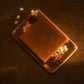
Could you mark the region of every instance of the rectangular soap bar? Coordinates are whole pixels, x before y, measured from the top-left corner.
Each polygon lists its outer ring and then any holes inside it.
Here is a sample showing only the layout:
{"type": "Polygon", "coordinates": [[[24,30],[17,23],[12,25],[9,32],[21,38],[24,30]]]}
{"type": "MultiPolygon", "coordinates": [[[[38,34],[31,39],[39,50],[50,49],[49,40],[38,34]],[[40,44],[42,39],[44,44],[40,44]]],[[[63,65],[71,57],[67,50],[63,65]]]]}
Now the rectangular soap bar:
{"type": "Polygon", "coordinates": [[[30,48],[37,56],[43,63],[46,63],[53,54],[63,45],[67,42],[67,38],[62,31],[58,29],[47,17],[48,16],[46,16],[38,10],[39,17],[33,25],[32,23],[32,26],[28,29],[29,30],[23,33],[22,34],[20,37],[20,38],[22,41],[23,42],[27,45],[26,46],[30,48]]]}
{"type": "MultiPolygon", "coordinates": [[[[23,21],[21,22],[20,22],[14,25],[17,27],[13,30],[12,35],[16,41],[20,44],[25,51],[29,54],[42,66],[50,73],[53,73],[60,67],[74,54],[77,49],[77,45],[67,36],[49,19],[45,14],[44,16],[44,13],[39,10],[31,10],[31,12],[28,16],[28,14],[26,14],[27,15],[25,19],[24,18],[24,17],[21,17],[20,21],[23,21]]],[[[25,14],[22,14],[23,15],[25,16],[25,14]]]]}

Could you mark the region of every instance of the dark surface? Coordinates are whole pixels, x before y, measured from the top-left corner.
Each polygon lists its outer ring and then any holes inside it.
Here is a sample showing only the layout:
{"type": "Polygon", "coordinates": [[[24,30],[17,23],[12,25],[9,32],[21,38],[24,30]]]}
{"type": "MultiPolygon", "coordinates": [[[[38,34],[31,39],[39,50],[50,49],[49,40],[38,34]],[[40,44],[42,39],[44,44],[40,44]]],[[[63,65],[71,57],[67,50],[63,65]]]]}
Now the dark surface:
{"type": "Polygon", "coordinates": [[[0,47],[0,84],[52,84],[83,84],[84,82],[84,0],[45,0],[29,0],[31,1],[26,0],[22,1],[24,0],[3,0],[4,1],[0,1],[0,47]],[[19,7],[21,7],[21,6],[25,8],[25,11],[29,13],[30,10],[33,9],[39,9],[43,11],[58,27],[62,30],[78,45],[78,49],[76,53],[69,59],[67,63],[65,63],[57,72],[52,75],[48,73],[29,55],[21,48],[11,36],[11,33],[14,28],[14,26],[12,25],[15,20],[15,15],[19,13],[19,7]]]}

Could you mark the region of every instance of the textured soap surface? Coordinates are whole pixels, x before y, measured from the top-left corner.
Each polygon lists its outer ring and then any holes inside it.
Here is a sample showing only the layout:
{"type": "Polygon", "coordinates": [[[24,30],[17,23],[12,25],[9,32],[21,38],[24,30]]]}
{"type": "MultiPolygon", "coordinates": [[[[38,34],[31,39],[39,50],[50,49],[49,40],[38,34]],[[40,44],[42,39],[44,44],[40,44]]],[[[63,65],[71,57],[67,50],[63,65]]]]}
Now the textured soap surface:
{"type": "Polygon", "coordinates": [[[37,55],[37,57],[45,63],[60,47],[61,46],[65,43],[67,42],[67,38],[57,27],[52,24],[52,22],[51,22],[43,15],[41,15],[36,22],[32,25],[28,31],[23,33],[20,37],[20,38],[26,45],[27,46],[37,55]]]}

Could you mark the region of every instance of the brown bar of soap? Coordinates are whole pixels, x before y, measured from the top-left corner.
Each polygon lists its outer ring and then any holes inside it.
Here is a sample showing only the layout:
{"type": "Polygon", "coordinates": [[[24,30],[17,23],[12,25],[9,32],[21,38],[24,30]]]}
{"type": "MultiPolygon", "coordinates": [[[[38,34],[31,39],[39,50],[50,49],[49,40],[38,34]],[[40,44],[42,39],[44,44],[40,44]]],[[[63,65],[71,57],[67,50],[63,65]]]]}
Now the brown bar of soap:
{"type": "Polygon", "coordinates": [[[53,24],[46,16],[41,13],[40,12],[40,16],[34,24],[32,24],[32,25],[29,29],[29,30],[23,33],[20,37],[20,38],[26,45],[27,46],[36,54],[39,59],[43,61],[43,63],[46,63],[51,56],[63,45],[67,42],[67,37],[53,24]]]}

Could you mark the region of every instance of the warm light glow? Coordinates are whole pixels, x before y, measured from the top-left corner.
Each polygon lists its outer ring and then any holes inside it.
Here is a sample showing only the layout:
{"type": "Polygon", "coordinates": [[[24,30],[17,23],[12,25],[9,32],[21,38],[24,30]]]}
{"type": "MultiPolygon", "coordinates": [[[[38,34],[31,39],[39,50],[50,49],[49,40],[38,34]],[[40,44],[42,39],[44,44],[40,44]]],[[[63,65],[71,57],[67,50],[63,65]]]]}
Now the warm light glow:
{"type": "Polygon", "coordinates": [[[34,10],[31,10],[31,13],[34,13],[34,10]]]}
{"type": "Polygon", "coordinates": [[[25,9],[21,7],[20,6],[20,11],[23,11],[25,9]]]}
{"type": "Polygon", "coordinates": [[[20,17],[20,15],[17,15],[17,19],[21,18],[20,17]]]}
{"type": "Polygon", "coordinates": [[[17,24],[18,22],[19,21],[14,21],[14,24],[17,24]]]}

